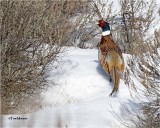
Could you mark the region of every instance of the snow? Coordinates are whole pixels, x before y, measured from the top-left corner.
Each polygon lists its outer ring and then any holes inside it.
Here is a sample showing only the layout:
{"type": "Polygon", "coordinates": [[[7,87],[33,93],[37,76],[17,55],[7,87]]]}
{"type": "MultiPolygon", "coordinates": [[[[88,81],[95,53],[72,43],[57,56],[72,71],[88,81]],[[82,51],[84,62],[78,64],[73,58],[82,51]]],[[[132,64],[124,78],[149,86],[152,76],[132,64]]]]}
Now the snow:
{"type": "MultiPolygon", "coordinates": [[[[130,94],[131,89],[130,91],[127,86],[122,79],[120,82],[119,92],[112,97],[109,97],[113,87],[113,83],[109,83],[109,77],[103,70],[99,64],[98,59],[98,49],[83,49],[72,47],[69,48],[66,48],[67,51],[61,55],[60,66],[61,67],[50,71],[52,64],[51,64],[47,72],[50,76],[47,80],[50,87],[47,91],[42,93],[41,96],[42,110],[32,113],[28,114],[12,115],[3,115],[2,118],[3,128],[17,128],[19,127],[26,128],[30,127],[35,128],[123,128],[122,122],[117,119],[116,116],[121,118],[125,122],[129,123],[127,114],[124,109],[124,106],[128,106],[129,109],[136,114],[139,111],[135,104],[138,104],[138,100],[134,101],[130,94]],[[21,117],[28,118],[25,120],[10,120],[9,117],[21,117]],[[56,85],[53,85],[52,81],[56,82],[56,85]]],[[[124,54],[125,64],[129,55],[124,54]]],[[[133,92],[132,94],[133,98],[135,96],[133,92]]]]}
{"type": "MultiPolygon", "coordinates": [[[[124,81],[120,80],[119,92],[111,97],[109,97],[113,87],[113,83],[109,82],[110,77],[104,72],[100,65],[98,61],[98,53],[97,49],[82,49],[71,47],[66,49],[67,51],[63,54],[62,54],[60,59],[59,68],[55,69],[51,67],[56,67],[52,63],[48,68],[47,74],[51,74],[49,78],[47,78],[50,88],[45,92],[41,93],[40,101],[43,109],[36,112],[27,114],[11,115],[3,115],[1,116],[3,128],[122,128],[125,126],[121,123],[129,123],[130,124],[128,114],[125,110],[125,106],[131,110],[134,114],[138,113],[138,108],[137,106],[140,102],[136,94],[125,85],[124,81]],[[18,119],[10,119],[13,118],[18,118],[16,117],[27,118],[27,119],[16,120],[18,119]],[[119,121],[119,117],[122,121],[124,122],[119,121]]],[[[119,2],[113,2],[113,6],[112,13],[117,14],[116,21],[120,20],[121,18],[118,14],[120,9],[119,2]]],[[[142,91],[143,89],[138,80],[133,75],[129,77],[133,80],[133,81],[138,88],[138,85],[142,91]]],[[[125,54],[123,54],[125,62],[125,68],[131,69],[127,64],[128,59],[132,56],[125,54]]],[[[154,30],[159,28],[160,24],[156,24],[152,29],[154,30]]],[[[103,17],[105,17],[106,12],[105,8],[102,13],[103,17]]],[[[160,0],[155,0],[158,4],[157,10],[160,5],[160,0]]],[[[45,46],[43,46],[44,52],[48,52],[45,46]]],[[[156,16],[156,20],[159,21],[159,16],[156,16]]],[[[77,17],[71,21],[74,22],[77,17]]],[[[158,53],[160,54],[160,49],[158,49],[158,53]]],[[[113,0],[109,0],[110,4],[113,0]]],[[[146,99],[140,98],[144,101],[146,99]]],[[[151,29],[149,34],[152,33],[151,29]]]]}

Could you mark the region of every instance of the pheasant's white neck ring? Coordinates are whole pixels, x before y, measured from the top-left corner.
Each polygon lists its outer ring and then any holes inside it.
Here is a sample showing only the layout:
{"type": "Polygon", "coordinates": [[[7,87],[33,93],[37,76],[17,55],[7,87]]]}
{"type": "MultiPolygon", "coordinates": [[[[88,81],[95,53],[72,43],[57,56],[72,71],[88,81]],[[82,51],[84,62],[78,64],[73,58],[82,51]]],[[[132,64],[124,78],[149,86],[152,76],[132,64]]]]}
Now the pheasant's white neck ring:
{"type": "Polygon", "coordinates": [[[111,32],[108,30],[109,31],[104,31],[102,32],[102,36],[110,35],[111,32]]]}

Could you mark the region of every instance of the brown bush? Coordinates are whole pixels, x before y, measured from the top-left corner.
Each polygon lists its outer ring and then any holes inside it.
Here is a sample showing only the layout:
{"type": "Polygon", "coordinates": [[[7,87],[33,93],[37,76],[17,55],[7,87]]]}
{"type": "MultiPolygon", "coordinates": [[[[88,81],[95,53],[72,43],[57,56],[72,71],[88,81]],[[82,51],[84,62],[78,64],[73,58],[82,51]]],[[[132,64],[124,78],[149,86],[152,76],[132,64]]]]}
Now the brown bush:
{"type": "Polygon", "coordinates": [[[80,16],[73,24],[70,20],[78,11],[78,9],[82,12],[86,5],[85,5],[83,9],[78,8],[75,12],[74,11],[77,5],[82,8],[82,4],[77,4],[80,0],[76,2],[58,1],[55,2],[51,0],[47,1],[0,1],[0,25],[1,33],[0,35],[1,45],[0,49],[1,53],[1,95],[2,113],[11,113],[13,109],[16,109],[19,104],[27,98],[29,98],[45,89],[46,89],[46,79],[47,75],[46,70],[47,67],[51,61],[56,62],[59,53],[62,52],[61,46],[63,46],[70,38],[75,29],[76,25],[80,22],[80,16]]]}

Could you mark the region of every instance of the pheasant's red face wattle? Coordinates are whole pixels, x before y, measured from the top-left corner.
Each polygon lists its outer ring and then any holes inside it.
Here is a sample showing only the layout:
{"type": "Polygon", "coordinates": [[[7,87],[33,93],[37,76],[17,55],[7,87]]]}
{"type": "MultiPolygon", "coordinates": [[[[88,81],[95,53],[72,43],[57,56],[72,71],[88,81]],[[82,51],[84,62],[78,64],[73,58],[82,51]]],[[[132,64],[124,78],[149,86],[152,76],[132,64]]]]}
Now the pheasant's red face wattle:
{"type": "Polygon", "coordinates": [[[103,20],[99,20],[99,26],[103,28],[104,27],[105,23],[103,20]]]}

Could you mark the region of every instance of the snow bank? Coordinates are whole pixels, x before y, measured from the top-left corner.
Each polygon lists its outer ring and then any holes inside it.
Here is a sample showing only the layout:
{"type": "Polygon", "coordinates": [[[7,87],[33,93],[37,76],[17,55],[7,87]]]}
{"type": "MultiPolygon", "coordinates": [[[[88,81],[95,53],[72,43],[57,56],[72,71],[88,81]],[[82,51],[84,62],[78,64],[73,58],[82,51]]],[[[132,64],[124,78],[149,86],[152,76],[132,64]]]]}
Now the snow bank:
{"type": "MultiPolygon", "coordinates": [[[[127,115],[123,109],[124,105],[128,106],[131,110],[136,112],[138,110],[135,106],[136,102],[132,99],[127,85],[124,84],[123,80],[120,81],[120,85],[118,93],[112,97],[109,97],[113,87],[113,83],[109,83],[109,77],[103,70],[100,66],[98,60],[98,51],[95,49],[86,49],[72,48],[68,48],[66,53],[61,59],[60,68],[57,68],[57,70],[49,70],[47,71],[50,76],[48,80],[51,87],[47,91],[42,93],[42,104],[43,110],[31,114],[17,115],[8,115],[4,116],[2,121],[4,128],[21,127],[25,128],[29,127],[36,128],[58,128],[95,128],[122,128],[123,126],[115,117],[115,115],[122,118],[124,121],[128,119],[127,115]],[[21,117],[28,118],[25,120],[11,120],[10,117],[21,117]],[[53,85],[52,80],[56,81],[57,85],[53,85]]],[[[126,59],[128,55],[124,55],[125,59],[126,59]]]]}

